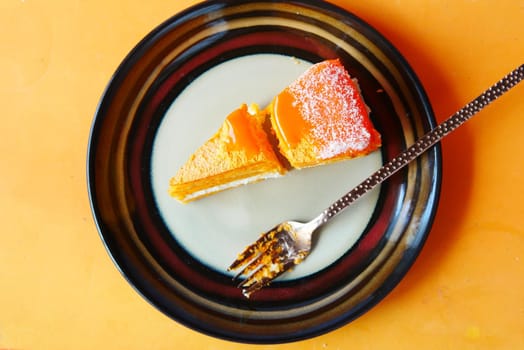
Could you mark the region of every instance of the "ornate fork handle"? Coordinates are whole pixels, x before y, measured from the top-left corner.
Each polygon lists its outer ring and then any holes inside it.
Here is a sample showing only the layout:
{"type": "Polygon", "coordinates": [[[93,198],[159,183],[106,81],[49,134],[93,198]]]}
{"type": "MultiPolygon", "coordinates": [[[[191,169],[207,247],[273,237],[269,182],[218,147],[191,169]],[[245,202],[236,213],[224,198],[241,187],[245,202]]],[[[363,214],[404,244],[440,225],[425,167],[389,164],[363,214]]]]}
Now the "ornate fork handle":
{"type": "Polygon", "coordinates": [[[419,156],[461,125],[486,106],[524,79],[524,64],[508,74],[454,114],[425,135],[397,156],[384,165],[369,177],[322,212],[322,213],[317,219],[318,224],[323,224],[368,192],[401,169],[419,156]]]}

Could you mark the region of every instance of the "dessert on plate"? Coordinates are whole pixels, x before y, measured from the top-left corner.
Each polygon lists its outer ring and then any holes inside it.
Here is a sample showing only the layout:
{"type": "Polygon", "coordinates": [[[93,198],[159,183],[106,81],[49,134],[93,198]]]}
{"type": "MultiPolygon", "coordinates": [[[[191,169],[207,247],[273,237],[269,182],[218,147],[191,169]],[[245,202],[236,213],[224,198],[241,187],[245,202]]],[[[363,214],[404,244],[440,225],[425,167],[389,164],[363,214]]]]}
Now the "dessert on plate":
{"type": "Polygon", "coordinates": [[[233,187],[284,174],[286,170],[278,159],[265,131],[266,113],[260,110],[257,105],[248,106],[243,103],[239,108],[229,114],[218,131],[192,154],[187,161],[170,181],[169,191],[170,195],[184,203],[233,187]]]}
{"type": "Polygon", "coordinates": [[[268,109],[271,116],[271,123],[274,131],[279,141],[278,145],[281,152],[294,168],[301,168],[315,166],[345,159],[350,159],[368,154],[380,147],[381,143],[380,135],[375,129],[369,117],[368,109],[362,97],[357,82],[353,80],[339,60],[335,59],[321,62],[312,66],[274,98],[268,109]]]}
{"type": "Polygon", "coordinates": [[[184,203],[230,188],[269,178],[283,175],[291,168],[300,169],[363,156],[377,150],[381,145],[381,138],[371,121],[368,109],[361,95],[357,82],[353,80],[339,60],[335,59],[314,64],[276,96],[264,110],[260,110],[255,103],[248,107],[245,103],[227,117],[217,133],[196,150],[170,181],[169,194],[184,203]]]}

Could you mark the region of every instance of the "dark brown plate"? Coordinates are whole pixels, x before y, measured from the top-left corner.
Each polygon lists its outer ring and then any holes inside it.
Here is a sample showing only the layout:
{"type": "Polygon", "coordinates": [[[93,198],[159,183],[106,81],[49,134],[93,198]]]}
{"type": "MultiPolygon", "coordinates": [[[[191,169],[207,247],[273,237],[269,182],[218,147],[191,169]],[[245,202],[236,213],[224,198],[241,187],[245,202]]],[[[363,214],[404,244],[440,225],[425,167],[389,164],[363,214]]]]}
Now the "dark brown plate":
{"type": "MultiPolygon", "coordinates": [[[[396,49],[369,25],[346,11],[322,1],[206,1],[171,18],[145,37],[124,60],[114,75],[102,98],[93,123],[88,152],[88,186],[93,213],[102,239],[115,264],[133,287],[154,306],[182,324],[209,335],[240,342],[265,343],[287,342],[316,336],[346,324],[371,308],[396,286],[415,260],[429,232],[438,203],[441,175],[440,148],[433,148],[403,171],[392,177],[381,188],[369,219],[354,245],[348,246],[342,255],[322,268],[274,283],[248,300],[244,298],[229,275],[221,269],[202,261],[201,256],[180,241],[182,237],[190,237],[191,232],[177,232],[167,223],[153,179],[153,150],[158,132],[169,109],[186,90],[214,68],[235,59],[264,54],[293,57],[312,63],[331,58],[340,58],[351,74],[358,79],[366,102],[371,106],[373,122],[383,137],[382,160],[390,159],[434,126],[435,122],[429,102],[417,77],[396,49]]],[[[227,196],[204,205],[227,208],[227,196]]],[[[352,184],[343,182],[329,185],[346,192],[352,184]]],[[[207,220],[199,214],[197,203],[192,209],[196,220],[207,220]]],[[[256,238],[258,232],[248,232],[246,243],[256,238]]],[[[172,140],[175,148],[185,142],[184,138],[172,140]]],[[[262,221],[270,209],[259,209],[262,221]]],[[[200,231],[194,235],[212,235],[212,232],[200,231]]],[[[248,199],[252,192],[247,188],[244,194],[248,199]]],[[[268,217],[266,229],[274,224],[268,217]]],[[[189,219],[175,216],[174,221],[189,219]]],[[[303,219],[286,215],[285,219],[303,219]]],[[[309,198],[312,207],[319,205],[309,198]]]]}

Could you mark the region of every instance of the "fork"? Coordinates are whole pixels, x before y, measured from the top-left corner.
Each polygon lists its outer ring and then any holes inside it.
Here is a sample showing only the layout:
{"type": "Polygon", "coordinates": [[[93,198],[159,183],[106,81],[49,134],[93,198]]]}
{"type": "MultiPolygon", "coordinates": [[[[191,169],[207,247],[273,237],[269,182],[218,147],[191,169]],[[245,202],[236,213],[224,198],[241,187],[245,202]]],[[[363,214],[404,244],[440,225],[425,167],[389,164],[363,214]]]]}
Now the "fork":
{"type": "Polygon", "coordinates": [[[489,104],[519,83],[524,79],[524,64],[512,71],[454,114],[419,139],[413,144],[391,160],[349,192],[336,201],[311,221],[304,223],[293,221],[287,221],[279,224],[267,232],[263,233],[258,240],[244,249],[229,267],[229,271],[240,269],[233,280],[245,275],[245,279],[237,286],[242,290],[243,295],[248,298],[255,292],[266,286],[277,277],[302,261],[308,256],[311,250],[313,233],[321,226],[333,218],[366,193],[380,184],[422,154],[489,104]]]}

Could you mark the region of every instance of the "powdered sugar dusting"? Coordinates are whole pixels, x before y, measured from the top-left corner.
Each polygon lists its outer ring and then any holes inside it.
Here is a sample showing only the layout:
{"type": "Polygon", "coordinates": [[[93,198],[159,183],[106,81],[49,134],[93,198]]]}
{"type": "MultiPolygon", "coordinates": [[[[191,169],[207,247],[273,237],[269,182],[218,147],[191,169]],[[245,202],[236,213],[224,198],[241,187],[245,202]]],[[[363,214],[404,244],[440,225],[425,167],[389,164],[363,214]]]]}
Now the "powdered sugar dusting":
{"type": "Polygon", "coordinates": [[[363,118],[367,113],[365,105],[360,99],[358,89],[343,66],[329,62],[317,63],[318,71],[313,76],[307,71],[287,88],[295,96],[294,107],[299,108],[300,112],[306,121],[312,126],[311,135],[320,147],[317,151],[321,159],[326,159],[352,151],[361,151],[368,147],[371,135],[365,127],[363,118]]]}

